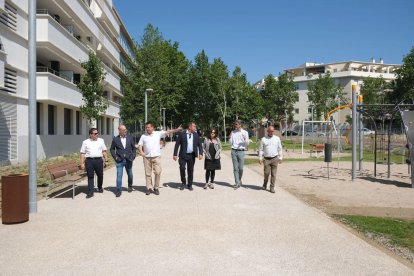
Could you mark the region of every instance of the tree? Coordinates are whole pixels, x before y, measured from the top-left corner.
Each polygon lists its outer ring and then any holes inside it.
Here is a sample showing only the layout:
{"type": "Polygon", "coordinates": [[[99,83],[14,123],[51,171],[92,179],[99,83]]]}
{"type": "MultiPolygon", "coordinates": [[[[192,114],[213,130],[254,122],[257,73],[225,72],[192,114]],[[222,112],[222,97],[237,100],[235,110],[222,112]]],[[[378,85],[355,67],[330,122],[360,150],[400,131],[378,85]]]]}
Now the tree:
{"type": "MultiPolygon", "coordinates": [[[[227,102],[229,97],[229,73],[227,67],[221,59],[217,58],[218,59],[214,59],[213,63],[211,66],[211,82],[212,98],[215,105],[215,109],[221,116],[222,123],[224,136],[224,140],[226,143],[226,118],[228,110],[227,102]]],[[[218,122],[218,120],[215,121],[218,122]]]]}
{"type": "Polygon", "coordinates": [[[394,103],[397,103],[405,99],[414,99],[414,46],[409,53],[404,57],[402,66],[396,70],[396,78],[392,85],[394,89],[393,95],[394,103]]]}
{"type": "Polygon", "coordinates": [[[308,82],[308,96],[309,102],[313,104],[316,115],[317,120],[320,120],[322,115],[326,115],[329,110],[331,110],[337,106],[337,102],[338,96],[342,104],[348,103],[343,92],[343,88],[335,84],[329,73],[323,74],[325,75],[320,74],[317,80],[313,82],[308,82]]]}
{"type": "Polygon", "coordinates": [[[293,81],[293,77],[285,74],[279,75],[279,77],[277,78],[270,74],[265,79],[265,87],[262,93],[262,97],[264,101],[264,106],[266,114],[268,119],[272,119],[274,121],[278,121],[285,117],[286,112],[291,115],[294,109],[294,105],[298,100],[298,94],[296,91],[295,85],[293,81]]]}
{"type": "Polygon", "coordinates": [[[94,52],[90,51],[89,53],[89,57],[87,61],[81,62],[81,67],[86,71],[82,75],[80,83],[77,86],[81,92],[84,104],[79,107],[82,113],[88,120],[90,122],[99,118],[101,114],[105,113],[105,112],[108,107],[108,100],[104,97],[103,92],[103,87],[101,83],[105,78],[106,73],[105,73],[103,68],[101,62],[94,52]]]}
{"type": "Polygon", "coordinates": [[[208,57],[203,49],[195,58],[195,62],[192,66],[190,70],[190,76],[189,93],[188,97],[193,102],[188,104],[192,109],[192,113],[193,119],[199,122],[200,128],[208,128],[211,124],[215,115],[216,117],[214,102],[211,100],[213,96],[211,85],[211,70],[208,57]]]}
{"type": "Polygon", "coordinates": [[[230,112],[231,116],[237,119],[241,119],[245,111],[242,107],[242,100],[250,86],[249,82],[247,81],[247,77],[245,73],[242,73],[240,66],[236,66],[232,73],[232,76],[230,80],[230,97],[229,102],[231,107],[230,112]]]}
{"type": "Polygon", "coordinates": [[[140,43],[137,43],[134,48],[133,65],[128,69],[127,78],[124,83],[124,96],[121,107],[121,116],[124,122],[130,126],[137,122],[143,122],[145,113],[144,100],[145,89],[152,88],[154,92],[148,95],[148,118],[152,121],[161,123],[162,117],[159,111],[162,108],[166,108],[166,117],[171,116],[186,112],[185,108],[187,105],[185,96],[188,89],[189,66],[190,64],[183,53],[179,49],[179,44],[164,40],[158,29],[148,24],[141,39],[140,43]]]}
{"type": "Polygon", "coordinates": [[[365,78],[362,86],[360,91],[363,96],[363,103],[366,104],[383,104],[385,103],[386,93],[388,86],[386,82],[382,76],[379,78],[373,78],[369,77],[365,78]]]}

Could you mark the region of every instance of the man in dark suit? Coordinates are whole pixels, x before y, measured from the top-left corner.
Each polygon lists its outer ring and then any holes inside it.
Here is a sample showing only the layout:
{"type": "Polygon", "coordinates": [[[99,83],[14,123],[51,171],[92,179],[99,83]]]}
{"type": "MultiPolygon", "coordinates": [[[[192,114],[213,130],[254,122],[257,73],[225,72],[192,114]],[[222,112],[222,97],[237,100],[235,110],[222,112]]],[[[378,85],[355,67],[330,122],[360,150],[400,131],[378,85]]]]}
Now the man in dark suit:
{"type": "Polygon", "coordinates": [[[128,192],[132,192],[133,176],[132,167],[133,161],[136,156],[136,149],[133,137],[127,135],[127,130],[125,126],[121,124],[118,128],[119,132],[118,136],[114,137],[110,148],[110,152],[116,163],[117,173],[117,178],[116,182],[117,188],[116,197],[120,197],[122,193],[122,184],[123,168],[125,167],[128,177],[128,192]]]}
{"type": "Polygon", "coordinates": [[[193,182],[193,175],[195,160],[197,156],[201,161],[203,153],[202,145],[199,134],[195,131],[197,130],[195,122],[190,122],[186,131],[180,132],[177,136],[177,138],[174,150],[174,154],[173,159],[176,161],[179,156],[179,164],[182,186],[181,184],[180,190],[184,190],[186,183],[188,184],[188,188],[191,192],[193,190],[192,186],[193,182]],[[187,164],[187,168],[188,182],[186,182],[186,177],[185,172],[186,166],[187,164]],[[180,148],[179,154],[177,156],[178,150],[180,148]]]}

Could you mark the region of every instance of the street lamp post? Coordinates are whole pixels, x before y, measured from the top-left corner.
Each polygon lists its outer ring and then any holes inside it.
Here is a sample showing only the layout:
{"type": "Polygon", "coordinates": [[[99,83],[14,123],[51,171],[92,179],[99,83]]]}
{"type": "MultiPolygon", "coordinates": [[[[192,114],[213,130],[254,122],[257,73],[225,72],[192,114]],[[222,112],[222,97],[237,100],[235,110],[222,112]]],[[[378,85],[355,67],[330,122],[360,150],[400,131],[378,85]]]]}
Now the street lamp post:
{"type": "Polygon", "coordinates": [[[145,90],[145,123],[148,122],[148,114],[147,99],[147,93],[150,92],[150,93],[153,92],[153,89],[149,88],[145,90]]]}

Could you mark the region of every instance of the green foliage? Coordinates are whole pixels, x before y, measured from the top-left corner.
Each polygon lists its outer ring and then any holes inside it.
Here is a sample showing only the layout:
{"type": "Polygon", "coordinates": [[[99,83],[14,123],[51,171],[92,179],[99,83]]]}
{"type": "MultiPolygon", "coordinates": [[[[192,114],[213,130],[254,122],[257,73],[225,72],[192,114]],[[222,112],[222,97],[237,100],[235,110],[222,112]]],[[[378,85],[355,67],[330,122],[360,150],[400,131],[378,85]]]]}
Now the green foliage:
{"type": "Polygon", "coordinates": [[[82,76],[79,84],[77,85],[82,94],[83,99],[84,103],[80,108],[83,115],[89,120],[94,119],[98,119],[100,115],[104,113],[108,107],[108,100],[104,97],[103,93],[103,89],[102,82],[105,78],[106,73],[104,71],[101,62],[94,52],[90,51],[89,54],[89,59],[80,63],[85,72],[82,76]]]}
{"type": "Polygon", "coordinates": [[[294,104],[298,101],[299,97],[296,91],[295,85],[293,81],[293,77],[286,74],[283,74],[276,78],[272,75],[268,75],[265,79],[265,88],[261,93],[264,103],[264,108],[266,115],[267,119],[273,119],[274,121],[278,121],[285,117],[285,111],[287,111],[289,117],[292,119],[293,117],[292,113],[294,109],[294,104]]]}
{"type": "MultiPolygon", "coordinates": [[[[149,88],[153,89],[153,93],[148,93],[148,120],[155,122],[161,122],[160,108],[166,108],[166,121],[173,116],[182,118],[180,115],[187,112],[183,107],[188,106],[185,96],[188,90],[189,68],[190,64],[183,53],[179,49],[179,44],[164,40],[158,29],[148,24],[141,39],[140,43],[137,43],[134,48],[133,64],[128,71],[127,80],[123,82],[124,94],[121,107],[121,117],[128,126],[134,125],[135,122],[144,122],[145,111],[144,100],[145,90],[149,88]]],[[[174,119],[177,124],[182,122],[178,122],[174,119]]]]}
{"type": "Polygon", "coordinates": [[[323,115],[324,118],[330,109],[331,110],[337,106],[337,99],[339,96],[341,104],[345,104],[349,101],[345,97],[343,90],[339,85],[335,85],[334,81],[330,75],[330,73],[323,74],[325,75],[320,74],[317,80],[313,82],[308,82],[308,98],[310,103],[314,105],[314,111],[316,115],[316,120],[321,120],[323,115]]]}
{"type": "Polygon", "coordinates": [[[384,104],[387,97],[386,96],[387,88],[389,87],[386,82],[382,76],[378,77],[380,78],[373,78],[369,77],[365,78],[362,86],[360,91],[363,96],[363,103],[366,104],[384,104]]]}
{"type": "Polygon", "coordinates": [[[399,219],[387,218],[375,217],[347,215],[333,215],[343,222],[352,226],[357,229],[357,230],[366,234],[368,233],[373,234],[378,237],[384,237],[390,240],[392,244],[408,248],[409,250],[414,251],[414,222],[399,219]]]}
{"type": "Polygon", "coordinates": [[[403,100],[409,99],[414,100],[414,46],[409,53],[403,59],[403,64],[400,68],[396,70],[396,80],[392,83],[394,91],[392,97],[391,102],[397,103],[403,100]]]}

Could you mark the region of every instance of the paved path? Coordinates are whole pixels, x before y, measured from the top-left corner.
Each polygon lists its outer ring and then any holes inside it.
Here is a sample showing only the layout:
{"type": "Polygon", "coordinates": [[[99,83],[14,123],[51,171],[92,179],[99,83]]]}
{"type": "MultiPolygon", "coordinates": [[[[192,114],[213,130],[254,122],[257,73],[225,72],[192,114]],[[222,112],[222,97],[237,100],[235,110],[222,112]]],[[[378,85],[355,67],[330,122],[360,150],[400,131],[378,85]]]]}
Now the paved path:
{"type": "MultiPolygon", "coordinates": [[[[20,225],[0,225],[0,275],[7,275],[155,275],[301,275],[305,274],[324,275],[413,275],[414,271],[344,229],[323,213],[306,205],[278,187],[275,195],[260,189],[262,176],[246,168],[243,180],[244,187],[235,191],[229,186],[233,184],[231,158],[225,154],[222,159],[223,170],[216,172],[217,185],[214,190],[202,190],[204,176],[203,161],[196,161],[195,178],[197,182],[194,191],[180,191],[178,163],[172,160],[172,143],[163,150],[163,167],[161,196],[145,196],[142,158],[138,158],[134,165],[135,191],[129,194],[125,191],[119,199],[114,194],[116,171],[114,167],[105,172],[105,192],[90,199],[85,199],[84,188],[79,189],[76,198],[72,200],[69,193],[63,197],[39,201],[37,213],[30,216],[30,221],[20,225]]],[[[124,175],[124,188],[126,185],[126,175],[124,175]]]]}

